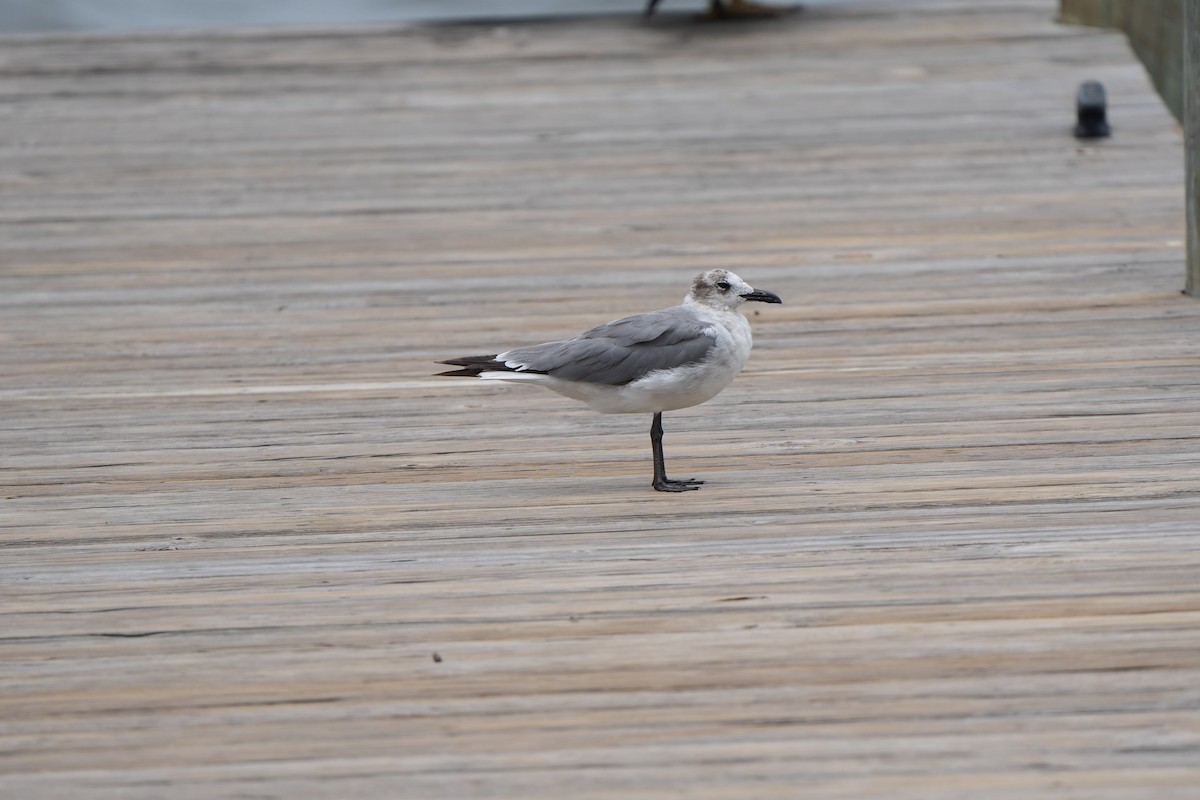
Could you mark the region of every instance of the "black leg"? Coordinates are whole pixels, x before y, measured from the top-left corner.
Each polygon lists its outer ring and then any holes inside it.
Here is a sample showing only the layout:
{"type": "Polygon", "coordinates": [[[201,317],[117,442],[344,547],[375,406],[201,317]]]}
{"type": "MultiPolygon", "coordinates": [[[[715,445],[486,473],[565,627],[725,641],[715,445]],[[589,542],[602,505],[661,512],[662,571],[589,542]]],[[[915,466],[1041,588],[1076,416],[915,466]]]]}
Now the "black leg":
{"type": "Polygon", "coordinates": [[[652,446],[654,477],[652,485],[655,490],[665,492],[680,492],[692,490],[697,490],[704,481],[692,479],[688,480],[672,480],[667,478],[665,471],[665,460],[662,445],[663,430],[662,425],[662,412],[655,412],[650,432],[652,446]]]}

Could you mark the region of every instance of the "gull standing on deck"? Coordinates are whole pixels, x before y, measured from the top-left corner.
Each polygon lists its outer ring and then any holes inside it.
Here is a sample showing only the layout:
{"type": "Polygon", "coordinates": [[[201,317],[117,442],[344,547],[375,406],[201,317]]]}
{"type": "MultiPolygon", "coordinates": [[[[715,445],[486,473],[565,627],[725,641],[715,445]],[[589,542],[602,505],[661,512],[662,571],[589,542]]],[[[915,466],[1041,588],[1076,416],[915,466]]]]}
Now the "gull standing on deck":
{"type": "Polygon", "coordinates": [[[750,354],[752,339],[749,321],[737,310],[746,300],[780,304],[782,299],[773,292],[755,289],[729,270],[713,269],[696,276],[682,305],[612,321],[591,329],[571,339],[518,348],[497,354],[445,360],[440,363],[462,368],[438,374],[536,384],[585,403],[600,413],[652,413],[653,488],[667,493],[698,489],[703,480],[673,480],[666,477],[662,441],[662,413],[701,404],[719,394],[741,370],[750,354]]]}

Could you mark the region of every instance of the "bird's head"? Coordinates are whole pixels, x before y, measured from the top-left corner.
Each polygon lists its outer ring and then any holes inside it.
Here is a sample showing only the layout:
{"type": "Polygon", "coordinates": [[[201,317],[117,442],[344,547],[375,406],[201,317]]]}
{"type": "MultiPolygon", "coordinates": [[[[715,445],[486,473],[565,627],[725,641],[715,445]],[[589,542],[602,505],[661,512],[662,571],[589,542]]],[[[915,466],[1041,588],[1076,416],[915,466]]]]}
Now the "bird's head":
{"type": "Polygon", "coordinates": [[[689,301],[717,309],[734,309],[747,301],[755,301],[778,304],[782,302],[781,298],[773,292],[754,289],[735,273],[724,269],[713,269],[695,276],[691,290],[685,302],[689,301]]]}

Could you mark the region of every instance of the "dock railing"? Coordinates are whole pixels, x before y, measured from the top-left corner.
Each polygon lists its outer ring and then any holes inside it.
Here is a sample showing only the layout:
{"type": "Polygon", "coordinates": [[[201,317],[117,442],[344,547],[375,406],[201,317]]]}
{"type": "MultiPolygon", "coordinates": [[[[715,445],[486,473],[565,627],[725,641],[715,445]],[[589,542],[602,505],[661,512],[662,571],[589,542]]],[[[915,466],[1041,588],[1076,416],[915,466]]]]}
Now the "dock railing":
{"type": "Polygon", "coordinates": [[[1195,74],[1200,67],[1200,0],[1060,0],[1060,18],[1063,22],[1121,29],[1128,35],[1132,48],[1146,68],[1166,105],[1186,129],[1188,258],[1185,292],[1194,297],[1200,296],[1200,149],[1200,81],[1195,74]]]}

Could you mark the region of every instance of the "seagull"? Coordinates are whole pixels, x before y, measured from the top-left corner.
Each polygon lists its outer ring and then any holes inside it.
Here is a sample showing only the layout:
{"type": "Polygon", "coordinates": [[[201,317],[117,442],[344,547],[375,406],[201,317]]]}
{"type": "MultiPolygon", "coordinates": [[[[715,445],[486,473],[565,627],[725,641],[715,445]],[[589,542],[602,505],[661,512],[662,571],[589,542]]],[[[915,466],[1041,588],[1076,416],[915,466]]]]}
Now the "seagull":
{"type": "Polygon", "coordinates": [[[570,339],[517,348],[496,354],[450,359],[439,363],[461,368],[437,375],[535,384],[584,403],[600,413],[652,413],[651,437],[653,464],[653,489],[663,492],[681,492],[698,489],[703,480],[670,480],[666,474],[662,443],[662,413],[701,404],[721,392],[743,368],[752,347],[750,322],[737,310],[746,300],[779,304],[782,299],[773,292],[755,289],[731,271],[714,268],[695,277],[682,305],[631,316],[597,326],[570,339]]]}

